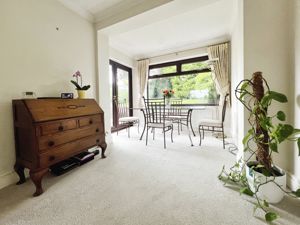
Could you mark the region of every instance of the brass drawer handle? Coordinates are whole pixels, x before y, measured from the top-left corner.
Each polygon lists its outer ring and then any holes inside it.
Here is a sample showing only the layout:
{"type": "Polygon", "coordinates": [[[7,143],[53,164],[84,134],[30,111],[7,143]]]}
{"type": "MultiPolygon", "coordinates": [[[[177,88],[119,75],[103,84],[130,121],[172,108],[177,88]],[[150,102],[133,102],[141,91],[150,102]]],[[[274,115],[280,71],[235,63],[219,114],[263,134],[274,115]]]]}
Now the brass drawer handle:
{"type": "Polygon", "coordinates": [[[54,146],[55,142],[53,141],[49,141],[48,144],[49,148],[50,147],[54,146]]]}
{"type": "Polygon", "coordinates": [[[59,131],[63,131],[64,129],[64,127],[63,126],[59,126],[58,129],[59,131]]]}
{"type": "Polygon", "coordinates": [[[99,132],[99,128],[98,129],[97,127],[96,132],[99,132]]]}
{"type": "Polygon", "coordinates": [[[49,161],[51,161],[55,160],[55,156],[49,156],[49,161]]]}

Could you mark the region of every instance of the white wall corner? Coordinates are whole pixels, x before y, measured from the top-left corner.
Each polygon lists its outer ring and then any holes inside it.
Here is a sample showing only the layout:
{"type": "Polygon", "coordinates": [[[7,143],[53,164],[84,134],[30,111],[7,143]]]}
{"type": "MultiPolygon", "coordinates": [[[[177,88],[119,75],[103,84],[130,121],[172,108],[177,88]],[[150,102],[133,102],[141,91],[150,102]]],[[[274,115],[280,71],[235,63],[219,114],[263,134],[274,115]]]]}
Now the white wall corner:
{"type": "Polygon", "coordinates": [[[13,171],[6,173],[2,175],[0,175],[0,189],[1,189],[12,184],[17,182],[18,181],[18,177],[16,173],[13,171]]]}
{"type": "Polygon", "coordinates": [[[296,191],[299,187],[300,189],[300,180],[298,180],[296,176],[289,172],[285,172],[287,173],[287,185],[292,191],[296,191]]]}

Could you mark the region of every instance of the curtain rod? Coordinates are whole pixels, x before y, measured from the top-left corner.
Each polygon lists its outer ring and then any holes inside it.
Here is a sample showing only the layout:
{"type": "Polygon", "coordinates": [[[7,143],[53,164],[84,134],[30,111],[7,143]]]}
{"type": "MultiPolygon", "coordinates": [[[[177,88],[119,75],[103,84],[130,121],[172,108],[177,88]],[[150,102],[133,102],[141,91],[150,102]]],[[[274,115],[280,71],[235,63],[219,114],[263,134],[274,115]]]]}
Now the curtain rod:
{"type": "Polygon", "coordinates": [[[169,53],[164,54],[151,57],[147,58],[138,59],[137,61],[140,61],[148,59],[152,59],[158,57],[166,56],[169,55],[174,54],[178,55],[180,53],[187,52],[185,51],[190,51],[202,48],[206,48],[212,46],[214,46],[222,44],[230,43],[230,41],[226,41],[224,42],[218,43],[211,45],[200,47],[189,49],[175,52],[169,53]]]}

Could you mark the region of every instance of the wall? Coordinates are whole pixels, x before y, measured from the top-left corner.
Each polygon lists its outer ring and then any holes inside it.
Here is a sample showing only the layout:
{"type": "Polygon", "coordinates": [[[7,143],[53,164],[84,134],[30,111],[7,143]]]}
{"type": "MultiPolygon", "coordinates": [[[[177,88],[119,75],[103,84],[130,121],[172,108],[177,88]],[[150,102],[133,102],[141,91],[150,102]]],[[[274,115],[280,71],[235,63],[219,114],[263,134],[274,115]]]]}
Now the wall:
{"type": "MultiPolygon", "coordinates": [[[[244,0],[244,73],[246,78],[250,78],[253,72],[258,71],[262,71],[265,78],[268,82],[271,89],[280,92],[285,93],[290,100],[294,98],[291,87],[292,73],[292,65],[293,57],[291,54],[291,32],[291,18],[290,1],[282,0],[272,1],[274,0],[244,0]]],[[[273,154],[273,158],[275,163],[288,171],[289,178],[288,182],[290,186],[295,173],[300,174],[295,169],[292,162],[299,164],[299,160],[294,151],[293,146],[289,143],[280,144],[279,150],[280,154],[273,154]]],[[[287,113],[289,123],[293,123],[291,116],[292,115],[293,101],[291,101],[287,104],[274,103],[269,111],[275,114],[278,110],[282,110],[287,113]]],[[[248,116],[245,115],[245,120],[244,124],[246,125],[248,116]]]]}
{"type": "Polygon", "coordinates": [[[39,97],[46,96],[60,96],[60,92],[74,92],[74,88],[70,82],[73,73],[78,69],[82,72],[85,84],[91,84],[92,86],[88,93],[88,97],[96,97],[95,67],[95,38],[93,25],[86,21],[67,9],[56,1],[50,0],[28,0],[24,1],[14,0],[1,0],[0,7],[0,25],[1,29],[0,40],[0,72],[1,76],[0,97],[0,188],[16,181],[16,177],[12,171],[15,159],[13,132],[13,122],[11,106],[11,100],[21,98],[23,91],[34,91],[39,97]]]}
{"type": "MultiPolygon", "coordinates": [[[[294,84],[293,93],[293,115],[295,127],[300,128],[300,0],[292,0],[293,4],[291,6],[292,11],[294,16],[293,19],[292,36],[293,34],[292,41],[293,45],[291,49],[294,57],[293,64],[293,76],[292,80],[295,80],[294,84]]],[[[299,153],[296,144],[293,147],[291,154],[292,158],[290,162],[291,180],[290,184],[293,189],[300,188],[300,158],[298,155],[299,153]]]]}
{"type": "Polygon", "coordinates": [[[238,161],[244,154],[242,141],[244,134],[244,110],[242,105],[237,100],[234,95],[235,89],[238,84],[244,77],[244,28],[243,1],[235,0],[235,11],[234,9],[235,14],[234,25],[232,30],[231,41],[231,87],[232,99],[231,97],[232,103],[232,115],[231,113],[232,127],[231,125],[233,141],[240,151],[237,156],[238,161]]]}
{"type": "Polygon", "coordinates": [[[109,96],[110,96],[110,88],[111,86],[109,78],[109,38],[104,34],[100,31],[98,31],[97,34],[97,44],[98,56],[97,60],[98,66],[98,82],[97,84],[99,88],[99,103],[101,107],[105,113],[104,118],[105,116],[105,121],[106,141],[107,143],[111,143],[111,122],[112,116],[110,112],[111,112],[111,100],[109,96]]]}

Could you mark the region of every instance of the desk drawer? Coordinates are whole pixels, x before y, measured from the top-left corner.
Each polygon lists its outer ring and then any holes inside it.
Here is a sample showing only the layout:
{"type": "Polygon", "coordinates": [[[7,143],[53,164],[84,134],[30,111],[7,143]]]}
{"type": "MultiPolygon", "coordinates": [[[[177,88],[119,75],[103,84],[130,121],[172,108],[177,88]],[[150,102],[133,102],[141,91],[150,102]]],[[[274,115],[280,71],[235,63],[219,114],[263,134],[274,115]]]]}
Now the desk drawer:
{"type": "Polygon", "coordinates": [[[69,158],[87,149],[98,145],[103,141],[104,141],[104,136],[102,135],[96,135],[84,138],[65,144],[52,149],[53,150],[47,151],[45,152],[40,155],[40,167],[45,168],[58,162],[69,158]]]}
{"type": "Polygon", "coordinates": [[[86,137],[91,136],[98,134],[103,133],[103,126],[98,123],[91,126],[87,126],[79,129],[75,129],[63,132],[56,133],[52,135],[49,135],[40,137],[39,142],[39,151],[43,152],[49,149],[52,149],[62,144],[63,144],[79,139],[86,137]]]}
{"type": "Polygon", "coordinates": [[[90,116],[84,117],[79,119],[79,126],[82,127],[92,125],[96,123],[100,123],[102,120],[100,113],[99,115],[90,116]]]}
{"type": "Polygon", "coordinates": [[[49,123],[41,124],[40,126],[41,130],[41,134],[44,135],[52,134],[69,130],[77,128],[77,123],[76,119],[71,119],[73,120],[66,120],[58,122],[49,123]]]}

